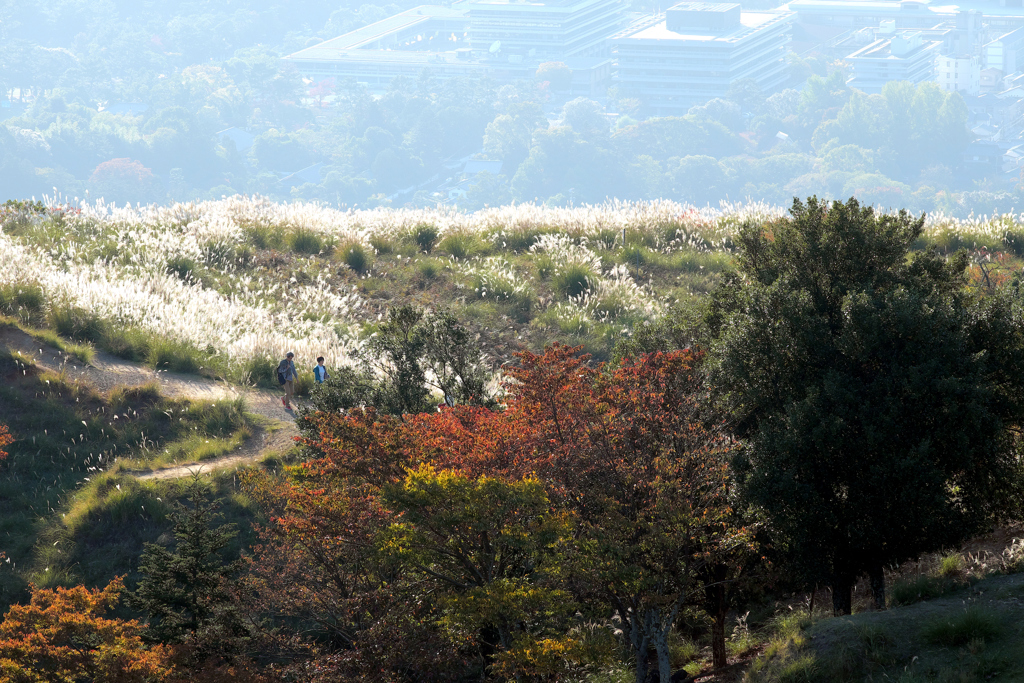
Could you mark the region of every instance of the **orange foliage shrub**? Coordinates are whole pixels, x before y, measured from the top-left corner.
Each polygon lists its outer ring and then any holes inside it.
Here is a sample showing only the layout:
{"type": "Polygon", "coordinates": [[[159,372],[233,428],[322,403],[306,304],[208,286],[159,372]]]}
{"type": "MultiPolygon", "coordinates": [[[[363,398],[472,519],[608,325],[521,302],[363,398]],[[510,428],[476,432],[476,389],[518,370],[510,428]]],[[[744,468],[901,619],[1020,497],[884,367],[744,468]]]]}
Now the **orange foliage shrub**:
{"type": "Polygon", "coordinates": [[[152,683],[164,680],[171,672],[165,648],[159,646],[151,649],[144,647],[140,634],[142,627],[138,622],[104,618],[104,614],[115,606],[123,586],[121,579],[115,579],[104,589],[90,589],[80,586],[68,589],[34,589],[29,605],[13,605],[0,624],[0,680],[16,683],[37,683],[63,681],[102,681],[106,683],[152,683]]]}

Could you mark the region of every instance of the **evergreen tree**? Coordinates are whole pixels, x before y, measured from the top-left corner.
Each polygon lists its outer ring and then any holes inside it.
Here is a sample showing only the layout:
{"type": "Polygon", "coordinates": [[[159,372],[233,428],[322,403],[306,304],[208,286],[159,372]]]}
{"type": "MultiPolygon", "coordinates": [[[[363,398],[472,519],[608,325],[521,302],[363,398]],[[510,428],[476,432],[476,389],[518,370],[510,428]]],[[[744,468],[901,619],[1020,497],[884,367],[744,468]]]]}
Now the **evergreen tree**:
{"type": "Polygon", "coordinates": [[[223,557],[224,549],[236,533],[233,524],[214,525],[219,521],[218,505],[209,499],[207,490],[196,474],[187,489],[187,505],[177,502],[171,516],[176,543],[173,550],[148,542],[140,559],[139,569],[142,577],[135,592],[129,596],[128,605],[148,615],[148,638],[164,643],[190,644],[200,653],[229,653],[232,646],[245,632],[233,603],[229,588],[233,576],[239,568],[240,561],[226,562],[223,557]]]}
{"type": "Polygon", "coordinates": [[[1021,469],[1007,429],[1020,422],[1024,326],[1018,306],[1008,295],[976,296],[967,286],[965,253],[946,259],[934,252],[909,253],[925,223],[906,214],[880,215],[852,200],[830,204],[813,199],[794,203],[791,218],[743,228],[737,239],[739,270],[718,289],[708,315],[717,365],[711,385],[720,390],[733,416],[733,430],[746,444],[737,464],[747,498],[764,509],[780,541],[807,579],[831,583],[835,612],[850,613],[852,586],[860,575],[870,576],[877,606],[885,607],[883,567],[962,542],[1009,509],[1021,469]]]}

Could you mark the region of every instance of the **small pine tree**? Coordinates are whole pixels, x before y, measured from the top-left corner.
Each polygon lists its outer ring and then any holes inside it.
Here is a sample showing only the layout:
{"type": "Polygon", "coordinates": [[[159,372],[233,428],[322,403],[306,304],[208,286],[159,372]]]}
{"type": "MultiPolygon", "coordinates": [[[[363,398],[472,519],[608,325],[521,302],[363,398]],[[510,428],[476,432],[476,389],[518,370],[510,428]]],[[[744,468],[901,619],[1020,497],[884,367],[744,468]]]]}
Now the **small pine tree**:
{"type": "Polygon", "coordinates": [[[130,606],[148,615],[148,639],[159,642],[191,645],[198,654],[228,654],[244,635],[245,631],[230,594],[230,583],[241,561],[225,562],[222,552],[236,532],[233,524],[214,525],[222,517],[217,511],[219,506],[208,498],[207,491],[197,474],[187,488],[187,505],[177,502],[172,516],[176,546],[173,551],[153,543],[147,543],[140,559],[139,569],[142,577],[135,592],[126,600],[130,606]]]}

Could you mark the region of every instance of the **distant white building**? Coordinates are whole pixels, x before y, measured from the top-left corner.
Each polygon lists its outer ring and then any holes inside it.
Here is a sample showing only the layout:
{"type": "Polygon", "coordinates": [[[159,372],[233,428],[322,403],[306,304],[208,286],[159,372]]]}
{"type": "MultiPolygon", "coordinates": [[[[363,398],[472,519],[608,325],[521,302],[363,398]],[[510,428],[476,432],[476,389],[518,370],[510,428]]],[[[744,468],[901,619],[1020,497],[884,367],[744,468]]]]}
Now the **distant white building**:
{"type": "Polygon", "coordinates": [[[899,31],[888,39],[879,39],[848,56],[846,60],[852,67],[853,75],[847,84],[868,93],[881,93],[886,82],[893,81],[909,81],[916,84],[934,79],[936,59],[941,45],[941,41],[925,40],[920,31],[899,31]]]}
{"type": "Polygon", "coordinates": [[[785,58],[792,31],[791,23],[795,15],[785,10],[743,11],[738,3],[680,2],[665,12],[641,19],[612,39],[617,60],[615,78],[624,94],[642,99],[655,114],[684,114],[691,106],[704,103],[716,97],[726,97],[732,83],[746,79],[753,80],[764,93],[771,93],[785,83],[788,76],[785,58]]]}
{"type": "Polygon", "coordinates": [[[981,61],[975,56],[960,55],[962,56],[939,56],[936,63],[936,80],[939,86],[944,90],[952,92],[959,92],[971,95],[976,95],[980,93],[981,85],[981,61]]]}

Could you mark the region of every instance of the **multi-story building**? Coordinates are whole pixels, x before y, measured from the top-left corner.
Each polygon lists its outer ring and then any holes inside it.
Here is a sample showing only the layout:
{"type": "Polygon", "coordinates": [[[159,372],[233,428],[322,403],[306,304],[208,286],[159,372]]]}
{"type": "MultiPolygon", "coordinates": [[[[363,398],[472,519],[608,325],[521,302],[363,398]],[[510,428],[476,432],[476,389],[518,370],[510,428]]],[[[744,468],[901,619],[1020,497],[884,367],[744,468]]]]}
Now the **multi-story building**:
{"type": "Polygon", "coordinates": [[[626,22],[622,0],[550,0],[544,1],[476,0],[453,3],[450,7],[420,6],[285,57],[304,75],[315,78],[352,79],[378,91],[386,89],[395,77],[417,78],[425,72],[434,78],[487,77],[500,82],[532,78],[541,62],[562,61],[572,70],[572,92],[593,95],[602,94],[610,83],[612,65],[608,38],[626,22]]]}
{"type": "Polygon", "coordinates": [[[549,0],[542,2],[523,0],[473,0],[469,5],[469,45],[475,52],[486,53],[497,44],[499,53],[509,56],[535,57],[542,61],[571,59],[577,57],[608,56],[609,48],[607,38],[621,28],[624,17],[621,0],[549,0]]]}
{"type": "Polygon", "coordinates": [[[919,31],[899,31],[889,39],[880,39],[849,55],[845,61],[852,66],[853,76],[848,82],[850,86],[868,93],[880,93],[887,82],[903,80],[918,83],[934,79],[936,58],[942,42],[924,39],[919,31]]]}
{"type": "Polygon", "coordinates": [[[613,49],[616,59],[616,81],[623,94],[639,98],[653,114],[679,114],[696,104],[702,104],[713,98],[727,96],[731,85],[743,79],[751,79],[766,93],[773,92],[787,79],[785,57],[793,14],[784,10],[744,12],[737,3],[680,2],[663,13],[640,20],[613,38],[613,49]]]}
{"type": "Polygon", "coordinates": [[[979,95],[981,85],[981,63],[978,57],[970,55],[948,56],[939,56],[936,62],[936,81],[943,90],[958,92],[970,95],[979,95]]]}

